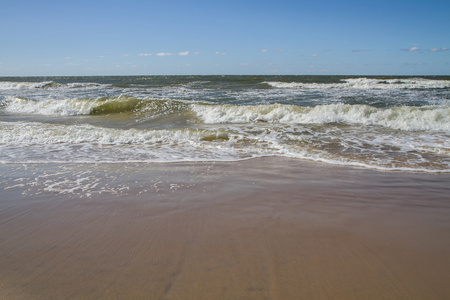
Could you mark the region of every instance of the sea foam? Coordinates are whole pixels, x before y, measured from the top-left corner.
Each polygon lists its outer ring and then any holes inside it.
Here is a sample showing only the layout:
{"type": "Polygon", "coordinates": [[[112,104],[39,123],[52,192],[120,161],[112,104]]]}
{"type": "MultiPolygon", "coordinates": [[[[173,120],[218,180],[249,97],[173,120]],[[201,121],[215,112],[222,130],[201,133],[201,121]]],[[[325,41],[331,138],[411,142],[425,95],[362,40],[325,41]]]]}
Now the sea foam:
{"type": "Polygon", "coordinates": [[[32,82],[22,82],[4,81],[0,81],[0,90],[6,90],[39,89],[54,89],[77,88],[87,88],[94,87],[107,86],[101,84],[95,83],[85,82],[87,83],[79,82],[81,83],[76,82],[68,83],[60,83],[52,81],[32,82]]]}
{"type": "Polygon", "coordinates": [[[377,125],[395,129],[410,131],[430,130],[437,131],[450,131],[450,106],[433,106],[421,107],[405,106],[389,108],[378,108],[366,105],[333,104],[310,107],[303,107],[292,105],[274,104],[272,105],[242,106],[230,105],[192,105],[191,109],[197,114],[200,119],[207,124],[263,122],[291,124],[321,124],[336,123],[370,125],[377,125]]]}
{"type": "Polygon", "coordinates": [[[3,107],[6,112],[13,114],[32,114],[52,116],[66,116],[89,115],[104,115],[133,112],[135,113],[159,115],[176,112],[184,109],[186,105],[180,101],[145,99],[140,99],[130,96],[87,98],[82,99],[76,98],[56,99],[33,100],[25,98],[13,96],[6,96],[0,103],[0,107],[3,107]]]}
{"type": "Polygon", "coordinates": [[[437,80],[418,78],[388,79],[362,78],[350,78],[348,79],[342,79],[340,83],[311,83],[289,82],[263,82],[270,86],[276,88],[311,89],[361,89],[365,90],[370,89],[381,89],[385,90],[404,89],[427,89],[446,88],[450,88],[450,80],[437,80]]]}
{"type": "Polygon", "coordinates": [[[123,129],[106,128],[85,124],[75,125],[53,124],[49,124],[34,122],[24,123],[0,122],[0,143],[7,144],[53,144],[68,143],[72,144],[89,143],[108,145],[154,144],[161,143],[174,143],[200,141],[227,140],[228,136],[226,132],[222,130],[191,129],[157,130],[123,129]]]}

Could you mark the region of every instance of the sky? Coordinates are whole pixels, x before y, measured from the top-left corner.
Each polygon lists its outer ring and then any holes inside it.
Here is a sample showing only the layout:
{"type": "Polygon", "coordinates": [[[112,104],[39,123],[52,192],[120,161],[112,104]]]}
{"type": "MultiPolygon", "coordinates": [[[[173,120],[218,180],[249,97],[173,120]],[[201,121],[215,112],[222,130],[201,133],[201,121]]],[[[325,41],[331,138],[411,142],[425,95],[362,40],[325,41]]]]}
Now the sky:
{"type": "Polygon", "coordinates": [[[287,75],[450,75],[450,1],[384,0],[373,1],[299,0],[229,0],[225,1],[149,0],[71,0],[61,1],[39,0],[0,0],[0,76],[160,75],[220,75],[224,74],[287,75]]]}

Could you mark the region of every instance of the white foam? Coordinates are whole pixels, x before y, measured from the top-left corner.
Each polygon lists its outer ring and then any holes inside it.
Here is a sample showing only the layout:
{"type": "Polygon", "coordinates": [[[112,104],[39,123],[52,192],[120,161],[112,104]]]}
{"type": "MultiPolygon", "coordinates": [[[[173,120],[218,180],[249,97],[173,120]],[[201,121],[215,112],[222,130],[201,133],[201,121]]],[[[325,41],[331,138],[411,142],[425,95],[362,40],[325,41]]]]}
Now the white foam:
{"type": "Polygon", "coordinates": [[[6,81],[2,81],[0,84],[0,90],[24,90],[28,89],[47,88],[54,88],[58,89],[71,88],[86,88],[104,86],[108,86],[96,83],[90,83],[88,82],[84,83],[80,82],[68,83],[59,83],[51,81],[35,82],[20,82],[6,81]]]}
{"type": "Polygon", "coordinates": [[[81,101],[77,99],[53,100],[54,99],[36,101],[13,96],[6,96],[4,101],[5,105],[4,110],[9,113],[16,114],[31,114],[63,116],[69,116],[89,114],[91,109],[95,102],[81,101]]]}
{"type": "Polygon", "coordinates": [[[236,128],[244,136],[256,134],[255,139],[249,148],[259,156],[274,155],[318,161],[341,165],[353,166],[384,170],[392,170],[438,172],[450,172],[450,141],[447,135],[443,133],[412,135],[408,132],[396,132],[395,134],[390,130],[379,128],[367,128],[363,131],[357,126],[306,126],[291,125],[280,127],[267,126],[265,130],[258,131],[252,126],[236,128]]]}
{"type": "Polygon", "coordinates": [[[450,80],[438,80],[419,78],[388,79],[365,78],[351,78],[347,79],[342,79],[342,83],[310,83],[288,82],[263,82],[275,88],[294,89],[362,89],[366,90],[375,89],[389,90],[398,89],[427,89],[446,88],[450,88],[450,80]]]}
{"type": "MultiPolygon", "coordinates": [[[[160,130],[114,129],[83,125],[72,125],[31,123],[0,122],[0,163],[64,163],[75,162],[79,163],[154,162],[223,161],[235,161],[249,158],[275,155],[326,162],[335,164],[357,166],[389,170],[420,170],[430,172],[443,172],[450,171],[450,141],[445,133],[424,132],[419,134],[406,131],[394,131],[377,126],[362,129],[358,126],[278,124],[268,123],[254,124],[226,124],[227,132],[220,128],[160,130]]],[[[52,189],[58,186],[48,186],[52,189]]],[[[83,182],[76,182],[77,186],[83,182]]]]}
{"type": "Polygon", "coordinates": [[[12,96],[6,96],[2,102],[4,106],[5,111],[11,114],[31,114],[51,116],[66,116],[89,115],[94,108],[100,105],[110,102],[120,100],[120,97],[89,99],[91,98],[82,99],[72,98],[58,99],[54,99],[32,100],[24,98],[12,96]]]}
{"type": "Polygon", "coordinates": [[[24,123],[20,124],[0,122],[0,162],[7,163],[15,163],[19,162],[30,163],[44,163],[53,162],[57,163],[76,162],[82,163],[105,162],[164,162],[234,160],[239,159],[240,154],[232,149],[222,148],[218,144],[225,143],[228,137],[226,133],[218,131],[179,129],[181,130],[142,130],[132,129],[126,130],[102,128],[86,125],[57,125],[34,123],[24,123]]]}
{"type": "Polygon", "coordinates": [[[0,122],[1,127],[0,134],[0,143],[16,145],[19,144],[52,144],[69,143],[73,144],[86,143],[93,143],[105,145],[151,144],[164,142],[165,143],[174,143],[196,141],[200,141],[204,139],[212,140],[217,139],[222,140],[228,138],[225,132],[196,129],[153,130],[125,129],[118,129],[98,127],[90,125],[77,125],[47,124],[30,122],[26,123],[0,122]]]}
{"type": "Polygon", "coordinates": [[[17,89],[29,89],[40,88],[44,86],[52,83],[51,81],[39,82],[12,82],[6,81],[4,82],[0,82],[0,90],[17,89]]]}
{"type": "Polygon", "coordinates": [[[263,122],[293,124],[320,124],[337,123],[371,125],[376,125],[396,129],[410,131],[432,130],[435,131],[450,131],[450,106],[433,106],[421,107],[405,106],[381,109],[366,105],[333,104],[310,107],[302,107],[291,105],[275,104],[271,105],[244,106],[226,105],[192,105],[192,109],[202,121],[208,124],[233,123],[246,123],[263,122]]]}

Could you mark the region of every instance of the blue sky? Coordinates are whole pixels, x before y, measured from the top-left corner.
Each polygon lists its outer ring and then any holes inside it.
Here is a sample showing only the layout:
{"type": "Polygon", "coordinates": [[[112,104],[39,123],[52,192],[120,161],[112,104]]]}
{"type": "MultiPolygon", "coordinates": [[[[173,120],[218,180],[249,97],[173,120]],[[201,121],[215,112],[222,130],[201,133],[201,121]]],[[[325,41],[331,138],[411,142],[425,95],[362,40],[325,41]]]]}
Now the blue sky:
{"type": "Polygon", "coordinates": [[[325,0],[303,1],[230,0],[224,1],[149,0],[105,1],[101,0],[55,1],[13,0],[3,2],[0,6],[0,76],[79,75],[175,75],[204,74],[290,74],[307,75],[311,74],[376,75],[450,75],[450,1],[383,0],[375,1],[337,1],[325,0]]]}

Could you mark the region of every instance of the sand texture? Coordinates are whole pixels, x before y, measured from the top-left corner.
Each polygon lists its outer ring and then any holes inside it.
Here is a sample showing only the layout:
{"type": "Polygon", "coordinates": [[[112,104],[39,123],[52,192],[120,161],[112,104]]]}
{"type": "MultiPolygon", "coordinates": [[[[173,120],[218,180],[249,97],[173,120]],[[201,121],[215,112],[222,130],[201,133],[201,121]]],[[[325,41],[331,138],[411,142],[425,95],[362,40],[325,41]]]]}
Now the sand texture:
{"type": "Polygon", "coordinates": [[[280,158],[263,158],[231,163],[44,165],[1,165],[0,175],[0,299],[450,299],[450,175],[444,174],[382,172],[280,158]]]}

